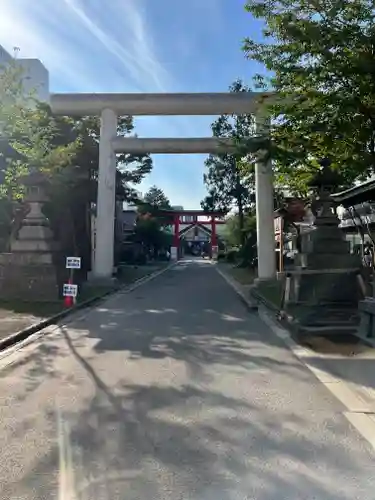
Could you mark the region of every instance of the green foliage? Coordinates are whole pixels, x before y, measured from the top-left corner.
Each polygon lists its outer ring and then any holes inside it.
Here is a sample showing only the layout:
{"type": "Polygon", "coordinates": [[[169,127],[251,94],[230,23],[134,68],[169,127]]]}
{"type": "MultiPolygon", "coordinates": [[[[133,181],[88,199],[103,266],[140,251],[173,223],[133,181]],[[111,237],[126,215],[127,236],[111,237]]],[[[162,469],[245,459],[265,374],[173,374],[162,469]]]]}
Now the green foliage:
{"type": "Polygon", "coordinates": [[[142,201],[138,203],[138,212],[141,214],[149,214],[158,221],[159,225],[164,228],[170,225],[171,221],[169,215],[163,215],[162,211],[172,209],[168,198],[165,194],[161,189],[154,185],[155,186],[151,186],[144,196],[142,201]]]}
{"type": "Polygon", "coordinates": [[[153,207],[155,207],[160,210],[166,210],[171,209],[170,201],[165,194],[161,189],[154,185],[147,192],[144,197],[144,202],[153,207]]]}
{"type": "MultiPolygon", "coordinates": [[[[5,226],[9,227],[8,208],[17,200],[21,200],[23,196],[21,177],[29,172],[31,167],[36,168],[45,173],[48,180],[50,201],[45,207],[46,214],[50,219],[55,235],[60,242],[64,253],[83,257],[83,266],[89,269],[91,252],[91,208],[97,197],[100,121],[99,117],[83,117],[79,119],[68,117],[54,117],[47,105],[37,102],[32,95],[25,95],[22,85],[22,72],[14,65],[9,65],[0,71],[0,123],[3,139],[0,143],[0,168],[1,174],[0,195],[4,200],[4,211],[0,206],[1,230],[6,233],[5,226]]],[[[136,156],[127,154],[117,154],[116,191],[117,201],[133,200],[136,196],[132,185],[140,183],[153,167],[149,155],[136,156]]],[[[118,135],[129,135],[134,129],[132,117],[125,116],[118,119],[118,135]]]]}
{"type": "Polygon", "coordinates": [[[277,119],[272,126],[271,134],[273,141],[272,155],[278,182],[289,187],[293,194],[307,194],[309,181],[319,167],[319,159],[330,158],[333,168],[339,171],[346,187],[358,179],[362,180],[374,172],[375,158],[375,70],[374,47],[375,31],[373,2],[369,0],[338,1],[292,0],[251,0],[246,3],[246,10],[265,23],[262,42],[249,37],[245,40],[244,49],[248,58],[262,64],[271,75],[268,79],[258,75],[256,81],[258,88],[277,91],[279,98],[271,105],[265,105],[277,119]]]}
{"type": "Polygon", "coordinates": [[[239,260],[239,265],[248,267],[250,265],[255,267],[257,238],[256,225],[256,218],[254,214],[249,213],[244,216],[243,228],[241,228],[240,220],[238,215],[233,215],[227,219],[225,227],[225,239],[229,245],[239,248],[236,258],[239,260]]]}
{"type": "Polygon", "coordinates": [[[23,92],[22,79],[23,73],[22,69],[14,64],[0,65],[0,129],[2,135],[11,135],[16,130],[24,128],[29,114],[29,108],[34,106],[35,102],[34,98],[30,96],[25,97],[23,92]]]}
{"type": "Polygon", "coordinates": [[[225,227],[224,237],[229,246],[241,246],[242,242],[248,238],[250,234],[256,232],[256,219],[254,215],[246,214],[244,218],[244,226],[242,229],[240,226],[239,216],[236,214],[229,217],[226,222],[225,227]]]}
{"type": "Polygon", "coordinates": [[[148,218],[146,217],[140,217],[137,222],[135,232],[136,236],[136,240],[144,245],[151,250],[151,249],[158,250],[163,247],[170,246],[170,236],[164,232],[158,219],[153,217],[148,218]]]}
{"type": "Polygon", "coordinates": [[[238,257],[239,251],[238,249],[231,249],[227,251],[226,256],[226,261],[233,264],[236,262],[238,257]]]}
{"type": "MultiPolygon", "coordinates": [[[[118,201],[137,201],[137,194],[132,186],[139,184],[152,169],[152,160],[148,154],[142,155],[135,155],[123,153],[116,154],[117,167],[116,174],[116,196],[118,201]]],[[[97,117],[84,117],[75,121],[73,130],[77,135],[80,144],[75,160],[75,164],[83,167],[85,171],[90,171],[92,179],[95,181],[94,186],[96,188],[98,172],[99,147],[100,129],[100,119],[97,117]]],[[[133,132],[134,128],[132,117],[126,116],[120,116],[118,120],[117,134],[120,136],[128,136],[133,132]]],[[[96,202],[96,189],[92,192],[93,202],[96,202]]]]}
{"type": "Polygon", "coordinates": [[[138,213],[139,211],[135,232],[135,237],[136,241],[143,244],[147,249],[155,254],[162,248],[168,248],[171,244],[171,235],[166,232],[165,228],[169,223],[169,219],[160,213],[161,210],[167,210],[171,208],[169,200],[163,191],[156,186],[152,186],[145,195],[143,202],[139,204],[138,213]]]}
{"type": "Polygon", "coordinates": [[[25,95],[22,85],[22,70],[12,64],[0,69],[0,123],[2,139],[1,143],[2,167],[3,172],[0,195],[13,200],[22,198],[23,193],[21,179],[29,171],[30,167],[36,167],[48,175],[71,163],[76,153],[79,142],[76,138],[63,141],[59,140],[62,126],[68,127],[67,119],[61,119],[59,123],[52,116],[48,107],[37,102],[32,95],[25,95]]]}
{"type": "MultiPolygon", "coordinates": [[[[14,64],[3,68],[0,74],[0,121],[2,128],[2,135],[6,137],[15,154],[5,159],[7,164],[5,178],[2,186],[3,194],[10,191],[14,197],[19,197],[19,178],[27,172],[30,166],[36,167],[48,175],[54,183],[65,182],[68,189],[76,182],[78,168],[85,173],[79,177],[90,178],[96,183],[98,171],[98,158],[100,130],[100,119],[96,117],[83,117],[79,120],[68,117],[54,117],[47,105],[38,102],[31,96],[25,95],[22,86],[22,72],[14,64]]],[[[152,162],[149,155],[134,155],[123,153],[117,155],[117,199],[128,200],[136,196],[130,185],[139,184],[152,168],[152,162]]],[[[134,129],[132,117],[124,116],[118,119],[118,135],[129,135],[134,129]]],[[[96,201],[96,190],[91,188],[92,202],[96,201]]]]}
{"type": "MultiPolygon", "coordinates": [[[[234,206],[242,213],[245,207],[250,206],[254,200],[254,171],[248,171],[246,176],[241,174],[241,170],[240,163],[245,153],[239,149],[237,153],[231,154],[210,155],[205,162],[207,171],[204,175],[204,181],[208,191],[207,197],[202,201],[201,205],[204,210],[209,211],[217,210],[227,212],[234,206]]],[[[254,133],[254,121],[252,115],[221,115],[211,126],[212,132],[214,137],[223,138],[232,138],[234,143],[239,143],[254,133]]],[[[251,90],[238,79],[229,88],[230,92],[247,92],[251,90]]]]}

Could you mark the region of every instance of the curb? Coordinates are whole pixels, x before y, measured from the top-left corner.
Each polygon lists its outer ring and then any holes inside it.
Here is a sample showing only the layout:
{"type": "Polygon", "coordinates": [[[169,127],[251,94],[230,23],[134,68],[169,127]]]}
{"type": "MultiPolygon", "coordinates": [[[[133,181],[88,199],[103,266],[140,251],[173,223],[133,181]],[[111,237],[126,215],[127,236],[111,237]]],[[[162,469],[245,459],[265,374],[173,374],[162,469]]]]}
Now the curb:
{"type": "Polygon", "coordinates": [[[281,311],[281,309],[267,299],[253,288],[252,290],[251,288],[250,294],[253,299],[259,303],[259,302],[272,312],[273,312],[278,315],[281,311]]]}
{"type": "MultiPolygon", "coordinates": [[[[273,318],[271,316],[265,305],[257,307],[259,317],[270,329],[273,334],[280,339],[291,352],[316,378],[342,405],[343,409],[342,413],[348,421],[370,445],[375,451],[375,419],[372,417],[375,412],[371,405],[362,398],[361,394],[352,389],[348,383],[340,377],[336,377],[331,374],[325,369],[312,366],[308,361],[310,356],[319,357],[324,360],[324,356],[296,343],[291,336],[289,332],[273,318]]],[[[238,285],[222,272],[217,269],[219,273],[234,290],[242,301],[248,302],[247,307],[254,311],[254,304],[243,294],[238,285]]]]}
{"type": "Polygon", "coordinates": [[[231,277],[220,269],[219,268],[216,264],[212,264],[216,267],[215,268],[218,273],[236,292],[243,303],[247,308],[249,311],[253,312],[258,310],[258,304],[257,304],[249,298],[248,298],[234,278],[231,277]]]}
{"type": "Polygon", "coordinates": [[[144,283],[153,279],[175,266],[175,261],[164,268],[153,272],[140,278],[131,284],[120,286],[99,295],[90,298],[68,309],[62,311],[52,316],[12,334],[5,338],[0,340],[0,352],[1,352],[27,339],[32,335],[49,326],[53,325],[62,319],[75,313],[83,309],[91,306],[95,303],[111,295],[115,295],[117,293],[129,293],[144,283]]]}

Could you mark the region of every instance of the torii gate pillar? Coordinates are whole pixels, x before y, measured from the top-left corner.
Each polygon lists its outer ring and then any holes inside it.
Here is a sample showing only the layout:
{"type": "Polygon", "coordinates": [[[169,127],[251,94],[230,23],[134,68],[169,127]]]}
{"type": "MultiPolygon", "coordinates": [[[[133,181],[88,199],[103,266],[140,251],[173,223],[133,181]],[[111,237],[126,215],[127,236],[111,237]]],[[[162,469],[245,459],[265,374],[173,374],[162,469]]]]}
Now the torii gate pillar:
{"type": "MultiPolygon", "coordinates": [[[[265,153],[261,151],[258,154],[258,160],[255,166],[256,209],[257,246],[258,264],[258,281],[275,279],[276,275],[275,235],[274,230],[274,199],[273,178],[272,165],[270,160],[265,157],[265,153]]],[[[269,119],[258,115],[256,119],[257,133],[262,134],[269,134],[269,119]]]]}
{"type": "Polygon", "coordinates": [[[115,212],[116,190],[116,159],[112,144],[113,139],[117,133],[117,126],[118,120],[116,112],[110,109],[104,109],[101,114],[101,120],[99,150],[99,166],[98,181],[96,231],[95,253],[94,264],[94,272],[95,278],[104,279],[109,279],[112,275],[114,264],[114,226],[115,212]]]}

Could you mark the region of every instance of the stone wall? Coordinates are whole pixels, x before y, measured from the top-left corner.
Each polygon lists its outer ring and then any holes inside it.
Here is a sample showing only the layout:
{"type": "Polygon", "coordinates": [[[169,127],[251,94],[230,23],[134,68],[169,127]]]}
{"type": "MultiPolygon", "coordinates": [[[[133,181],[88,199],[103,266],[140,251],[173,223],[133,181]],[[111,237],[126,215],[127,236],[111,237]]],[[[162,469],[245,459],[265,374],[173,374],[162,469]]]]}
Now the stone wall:
{"type": "Polygon", "coordinates": [[[24,254],[20,253],[14,254],[0,254],[0,300],[38,301],[50,302],[59,300],[59,287],[57,282],[55,265],[52,264],[50,254],[24,254]]]}

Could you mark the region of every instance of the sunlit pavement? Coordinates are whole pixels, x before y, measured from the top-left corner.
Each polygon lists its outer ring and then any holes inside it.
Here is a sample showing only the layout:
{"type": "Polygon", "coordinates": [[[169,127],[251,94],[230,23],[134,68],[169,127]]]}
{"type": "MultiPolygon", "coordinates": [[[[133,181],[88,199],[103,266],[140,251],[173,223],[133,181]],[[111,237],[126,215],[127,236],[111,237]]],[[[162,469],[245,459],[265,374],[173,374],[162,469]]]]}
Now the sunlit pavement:
{"type": "Polygon", "coordinates": [[[374,459],[368,445],[342,416],[344,409],[263,324],[256,314],[248,311],[208,260],[191,259],[185,261],[129,294],[117,294],[64,327],[2,360],[0,450],[0,499],[116,500],[150,500],[165,499],[224,500],[228,499],[319,500],[372,499],[375,491],[374,459]]]}

